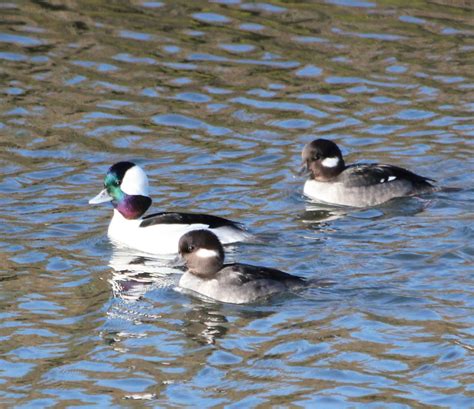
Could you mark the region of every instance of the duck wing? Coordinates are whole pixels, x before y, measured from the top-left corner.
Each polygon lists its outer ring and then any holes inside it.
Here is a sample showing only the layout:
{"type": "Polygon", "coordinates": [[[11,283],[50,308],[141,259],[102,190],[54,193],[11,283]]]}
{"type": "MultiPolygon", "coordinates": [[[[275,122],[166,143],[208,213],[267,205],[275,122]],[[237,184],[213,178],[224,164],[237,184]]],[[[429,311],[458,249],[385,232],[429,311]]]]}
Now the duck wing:
{"type": "Polygon", "coordinates": [[[196,224],[207,225],[210,229],[227,226],[240,230],[244,230],[242,224],[228,219],[217,216],[204,214],[194,213],[164,212],[156,213],[144,217],[139,227],[147,227],[162,224],[176,224],[189,225],[196,224]]]}
{"type": "Polygon", "coordinates": [[[378,164],[357,164],[348,166],[341,174],[340,177],[344,179],[344,183],[349,187],[364,187],[399,181],[411,182],[414,186],[432,186],[430,182],[435,182],[435,180],[418,175],[406,169],[394,165],[378,164]]]}
{"type": "Polygon", "coordinates": [[[249,282],[261,280],[270,280],[286,284],[304,284],[305,280],[300,277],[286,273],[277,269],[238,263],[224,265],[223,269],[218,273],[223,275],[225,274],[227,279],[234,282],[236,284],[241,285],[249,282]]]}

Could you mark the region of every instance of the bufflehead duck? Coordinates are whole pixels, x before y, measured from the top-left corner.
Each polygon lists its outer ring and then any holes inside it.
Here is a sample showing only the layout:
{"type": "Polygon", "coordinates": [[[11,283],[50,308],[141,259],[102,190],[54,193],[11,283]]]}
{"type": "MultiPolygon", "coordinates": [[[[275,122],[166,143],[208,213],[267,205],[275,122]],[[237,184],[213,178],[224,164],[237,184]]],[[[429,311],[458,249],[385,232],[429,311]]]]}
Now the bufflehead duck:
{"type": "Polygon", "coordinates": [[[308,197],[317,201],[330,204],[357,207],[368,207],[383,203],[393,198],[428,193],[438,189],[430,183],[436,181],[416,174],[410,171],[396,166],[384,164],[358,164],[346,165],[340,150],[334,142],[323,139],[317,139],[306,145],[302,152],[303,166],[310,172],[310,177],[304,184],[304,194],[308,197]]]}
{"type": "Polygon", "coordinates": [[[116,243],[148,253],[155,254],[172,254],[177,252],[179,238],[188,231],[198,229],[211,229],[225,243],[232,243],[246,239],[250,236],[239,223],[217,216],[203,214],[168,212],[161,212],[142,217],[153,202],[148,195],[148,179],[142,168],[131,162],[119,162],[110,167],[104,179],[104,189],[88,203],[93,204],[111,201],[114,208],[113,216],[108,229],[108,237],[116,243]]]}
{"type": "Polygon", "coordinates": [[[188,270],[180,277],[179,287],[196,292],[220,302],[240,304],[253,302],[263,297],[267,297],[271,295],[304,286],[306,282],[303,278],[285,273],[276,269],[237,263],[229,264],[224,264],[224,252],[223,247],[217,236],[208,230],[193,230],[182,236],[179,242],[179,253],[184,259],[188,270]]]}

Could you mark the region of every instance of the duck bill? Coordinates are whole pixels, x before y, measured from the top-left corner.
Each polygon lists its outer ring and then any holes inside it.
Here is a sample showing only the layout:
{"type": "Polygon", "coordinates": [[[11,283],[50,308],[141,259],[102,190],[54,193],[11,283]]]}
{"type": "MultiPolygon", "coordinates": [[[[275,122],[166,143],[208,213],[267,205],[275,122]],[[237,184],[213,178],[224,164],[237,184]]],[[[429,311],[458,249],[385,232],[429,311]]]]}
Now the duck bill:
{"type": "Polygon", "coordinates": [[[179,253],[170,261],[170,265],[173,269],[173,267],[180,267],[185,265],[185,260],[183,256],[179,253]]]}
{"type": "Polygon", "coordinates": [[[301,176],[308,175],[310,172],[306,162],[303,162],[301,165],[300,170],[299,168],[298,175],[301,176]]]}
{"type": "Polygon", "coordinates": [[[112,201],[113,199],[108,193],[106,189],[103,189],[98,195],[91,199],[90,199],[88,203],[91,204],[97,204],[112,201]]]}

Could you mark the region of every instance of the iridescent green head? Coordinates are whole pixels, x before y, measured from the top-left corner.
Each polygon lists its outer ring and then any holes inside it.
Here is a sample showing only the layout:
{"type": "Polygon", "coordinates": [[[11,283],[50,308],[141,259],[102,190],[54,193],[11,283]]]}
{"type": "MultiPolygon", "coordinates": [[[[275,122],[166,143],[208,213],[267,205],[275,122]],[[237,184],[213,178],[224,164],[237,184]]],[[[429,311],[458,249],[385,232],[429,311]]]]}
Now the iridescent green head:
{"type": "Polygon", "coordinates": [[[118,162],[109,169],[104,179],[104,189],[95,197],[88,202],[92,204],[101,203],[111,201],[116,209],[127,219],[134,219],[140,217],[148,208],[151,204],[151,200],[148,196],[148,180],[146,175],[140,167],[131,162],[118,162]]]}

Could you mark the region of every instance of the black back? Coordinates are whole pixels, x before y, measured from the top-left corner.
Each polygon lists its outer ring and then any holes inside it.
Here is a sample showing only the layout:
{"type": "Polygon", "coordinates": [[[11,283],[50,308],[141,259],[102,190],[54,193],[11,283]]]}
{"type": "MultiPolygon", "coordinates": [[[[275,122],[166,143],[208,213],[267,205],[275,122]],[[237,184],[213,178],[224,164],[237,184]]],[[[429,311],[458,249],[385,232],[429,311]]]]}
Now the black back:
{"type": "Polygon", "coordinates": [[[263,279],[267,279],[285,283],[298,283],[302,284],[306,281],[302,278],[273,268],[237,263],[233,263],[231,264],[225,264],[222,268],[232,268],[232,270],[239,273],[239,277],[242,283],[263,279]]]}
{"type": "Polygon", "coordinates": [[[218,216],[203,214],[168,212],[160,212],[144,217],[139,227],[146,227],[159,224],[201,224],[209,226],[209,228],[216,228],[225,226],[232,227],[239,230],[243,230],[242,224],[218,216]]]}
{"type": "Polygon", "coordinates": [[[436,182],[432,179],[428,178],[416,174],[406,169],[392,165],[378,164],[355,164],[347,167],[345,170],[357,177],[347,179],[347,186],[353,187],[368,186],[388,182],[389,177],[395,177],[394,181],[397,180],[405,180],[411,182],[416,187],[425,187],[432,186],[430,182],[436,182]]]}

